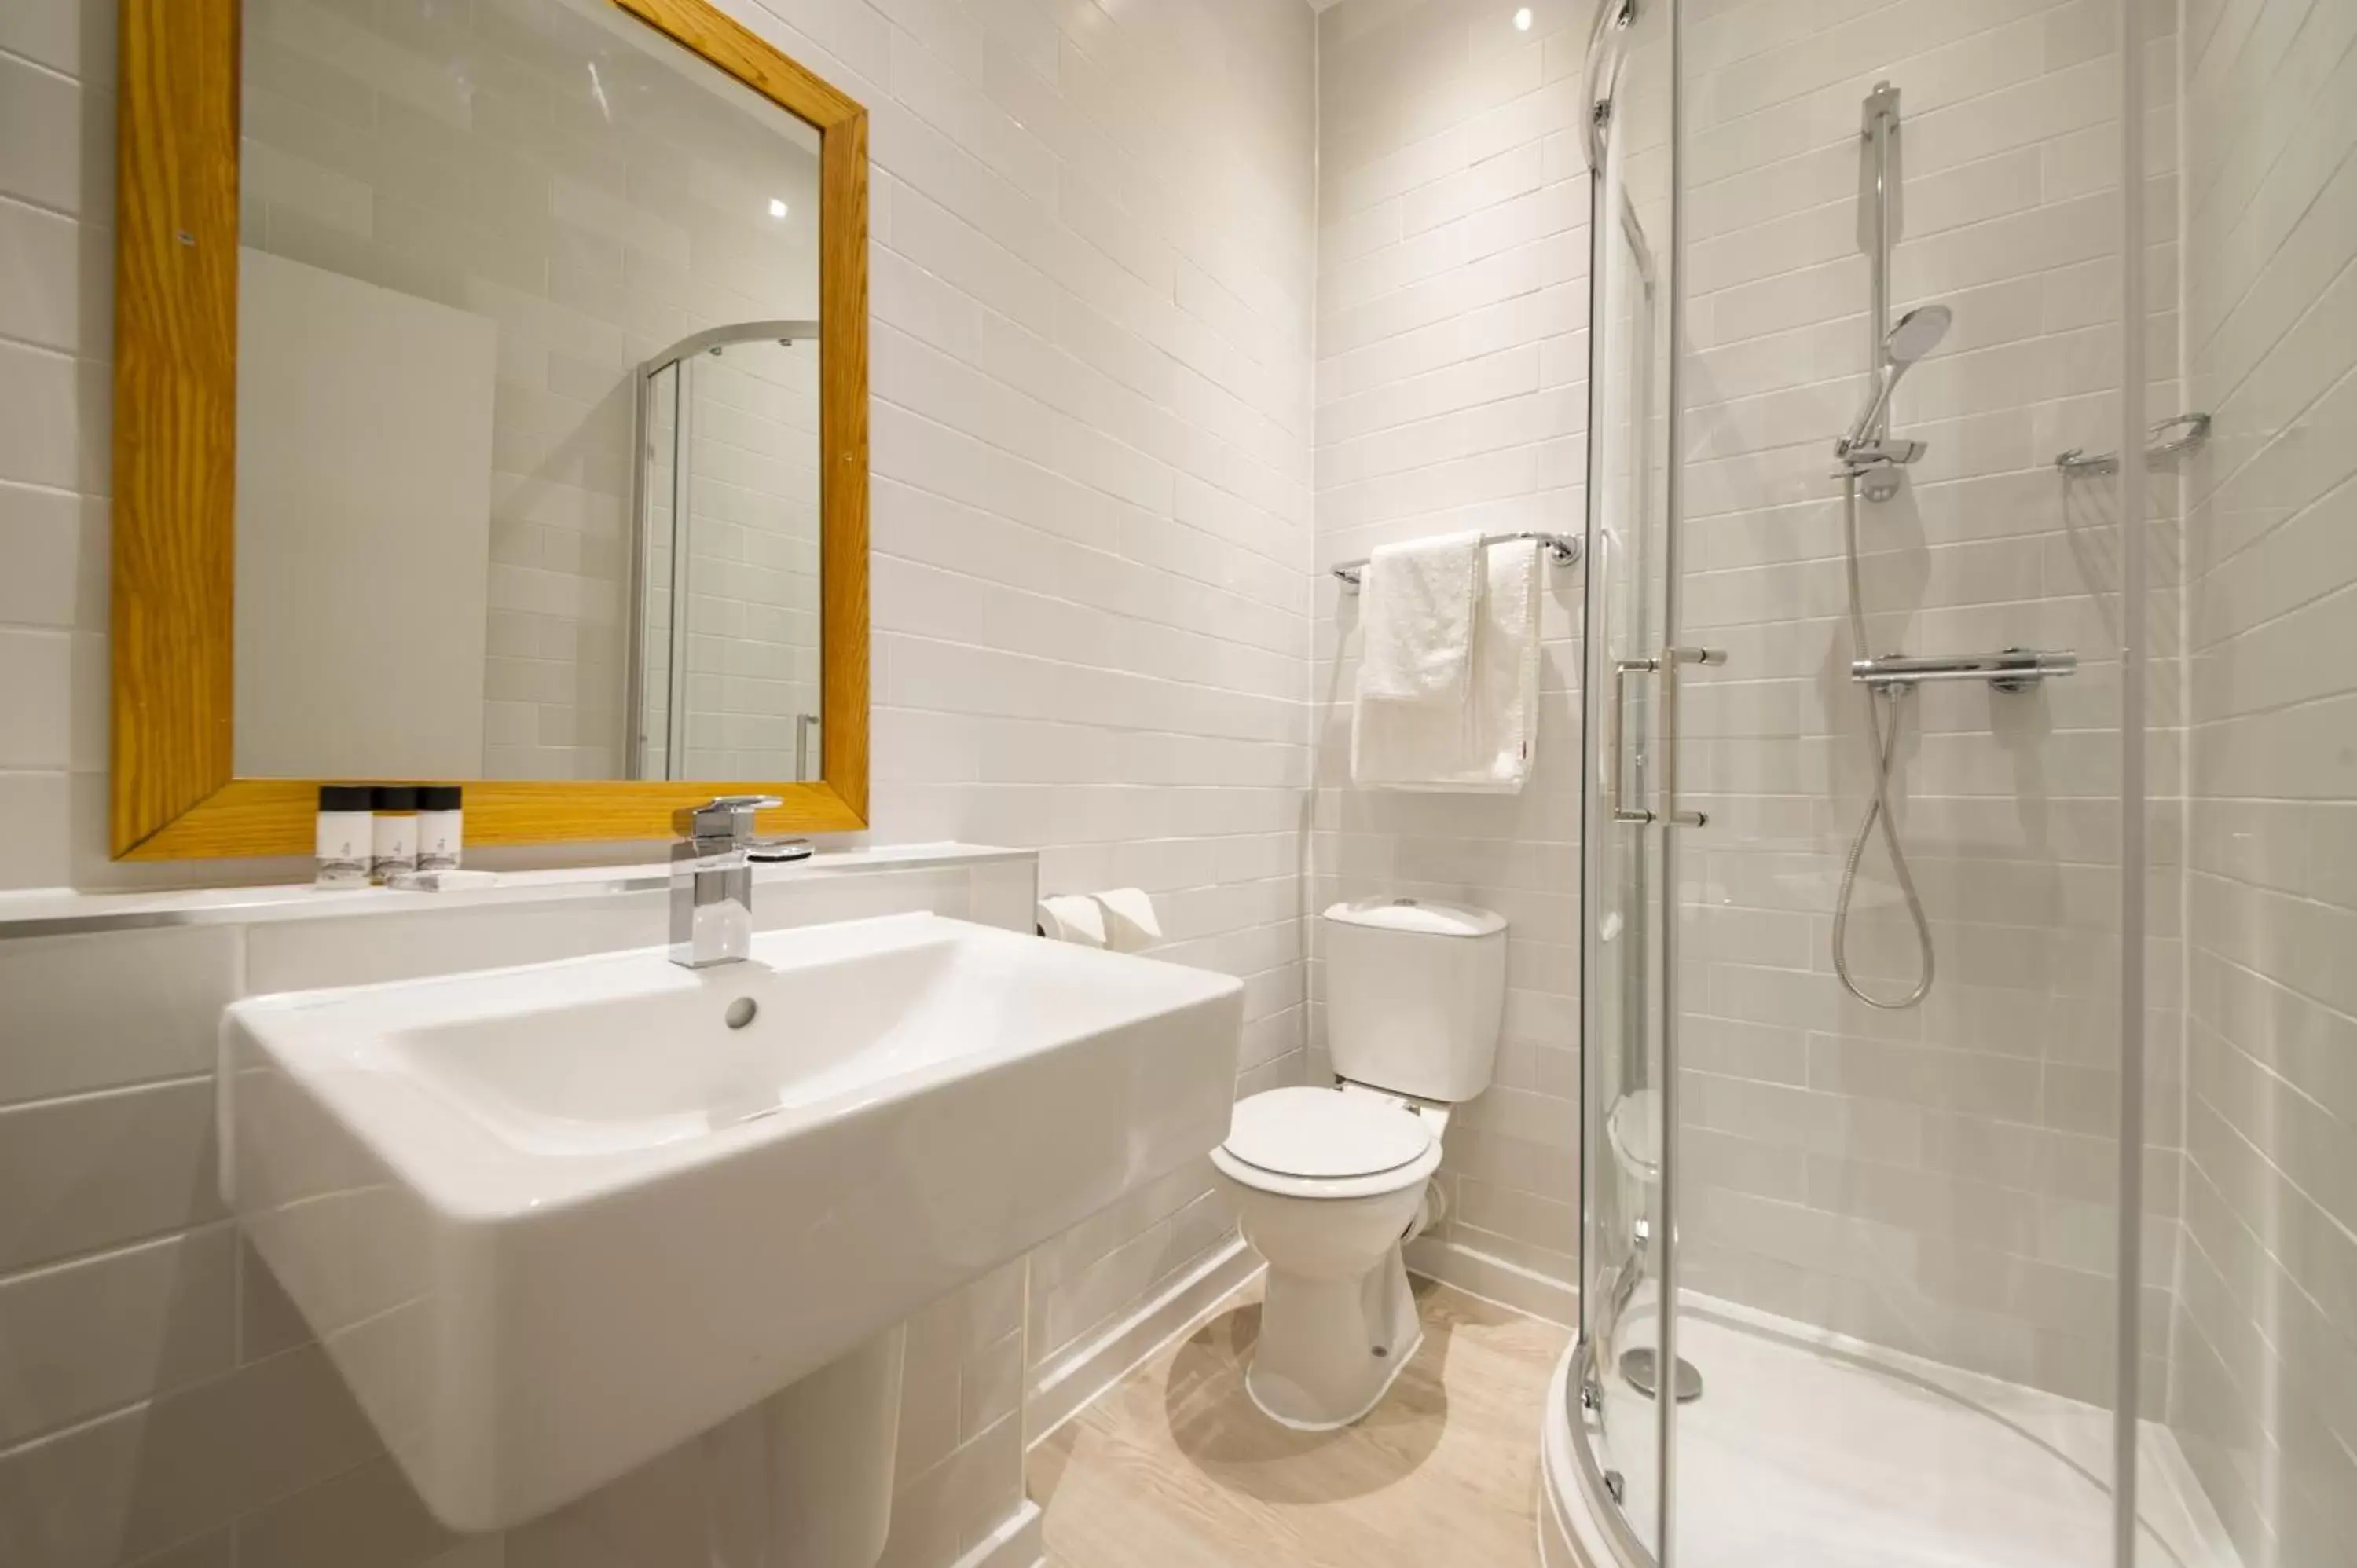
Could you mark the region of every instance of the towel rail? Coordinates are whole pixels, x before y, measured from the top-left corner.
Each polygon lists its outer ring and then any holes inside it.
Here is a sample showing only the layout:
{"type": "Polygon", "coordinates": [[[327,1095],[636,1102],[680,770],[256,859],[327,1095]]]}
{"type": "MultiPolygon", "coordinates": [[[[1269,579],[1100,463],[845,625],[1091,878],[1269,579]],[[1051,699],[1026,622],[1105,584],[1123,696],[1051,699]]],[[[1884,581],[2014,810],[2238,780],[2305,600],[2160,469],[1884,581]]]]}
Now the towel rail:
{"type": "MultiPolygon", "coordinates": [[[[1573,565],[1580,560],[1585,542],[1577,536],[1548,532],[1523,531],[1482,535],[1481,546],[1521,541],[1537,542],[1554,564],[1573,565]]],[[[1357,592],[1361,585],[1363,572],[1372,558],[1360,558],[1337,564],[1329,569],[1348,592],[1357,592]]]]}

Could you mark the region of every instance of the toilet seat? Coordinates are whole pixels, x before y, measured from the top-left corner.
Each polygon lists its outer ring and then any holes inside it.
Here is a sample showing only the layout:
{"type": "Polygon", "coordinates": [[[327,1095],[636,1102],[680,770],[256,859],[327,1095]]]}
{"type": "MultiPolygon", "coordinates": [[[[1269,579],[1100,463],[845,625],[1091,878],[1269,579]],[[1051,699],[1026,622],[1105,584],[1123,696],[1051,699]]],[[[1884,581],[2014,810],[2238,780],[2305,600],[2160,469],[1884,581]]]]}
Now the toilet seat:
{"type": "Polygon", "coordinates": [[[1265,1090],[1237,1103],[1227,1140],[1211,1154],[1215,1166],[1231,1178],[1260,1191],[1284,1196],[1337,1199],[1378,1196],[1421,1184],[1437,1167],[1442,1151],[1432,1128],[1416,1112],[1388,1098],[1300,1087],[1265,1090]]]}

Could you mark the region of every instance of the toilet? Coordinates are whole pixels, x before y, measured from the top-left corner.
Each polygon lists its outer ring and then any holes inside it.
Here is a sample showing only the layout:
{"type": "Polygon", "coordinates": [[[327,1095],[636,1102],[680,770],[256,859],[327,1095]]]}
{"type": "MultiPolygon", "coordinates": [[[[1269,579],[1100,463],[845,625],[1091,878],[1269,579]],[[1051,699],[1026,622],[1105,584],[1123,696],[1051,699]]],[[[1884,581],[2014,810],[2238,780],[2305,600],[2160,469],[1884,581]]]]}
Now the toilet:
{"type": "Polygon", "coordinates": [[[1480,1094],[1491,1083],[1504,1001],[1506,919],[1486,909],[1406,898],[1374,898],[1334,905],[1321,915],[1329,1045],[1337,1084],[1270,1090],[1238,1102],[1228,1138],[1211,1156],[1245,1239],[1267,1264],[1260,1336],[1245,1380],[1252,1400],[1269,1418],[1296,1430],[1327,1430],[1352,1423],[1378,1404],[1421,1340],[1420,1326],[1405,1269],[1402,1242],[1433,1213],[1426,1196],[1451,1108],[1480,1094]]]}

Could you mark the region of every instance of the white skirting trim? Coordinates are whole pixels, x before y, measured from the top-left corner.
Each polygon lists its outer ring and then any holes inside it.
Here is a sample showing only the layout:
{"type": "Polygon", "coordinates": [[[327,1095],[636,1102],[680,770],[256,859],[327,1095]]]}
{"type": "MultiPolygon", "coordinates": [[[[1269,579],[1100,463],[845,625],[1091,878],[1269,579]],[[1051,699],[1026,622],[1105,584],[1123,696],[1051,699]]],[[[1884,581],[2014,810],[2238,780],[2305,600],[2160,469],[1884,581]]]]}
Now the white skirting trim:
{"type": "Polygon", "coordinates": [[[1145,1307],[1033,1374],[1027,1407],[1028,1444],[1035,1444],[1168,1344],[1191,1331],[1258,1273],[1262,1263],[1239,1237],[1233,1237],[1145,1307]]]}
{"type": "Polygon", "coordinates": [[[958,1559],[952,1568],[1036,1568],[1044,1561],[1045,1553],[1041,1509],[1027,1498],[1007,1520],[958,1559]]]}
{"type": "Polygon", "coordinates": [[[1417,1238],[1406,1244],[1405,1260],[1409,1270],[1470,1294],[1563,1326],[1572,1326],[1577,1322],[1577,1298],[1576,1285],[1455,1242],[1427,1236],[1417,1238]]]}

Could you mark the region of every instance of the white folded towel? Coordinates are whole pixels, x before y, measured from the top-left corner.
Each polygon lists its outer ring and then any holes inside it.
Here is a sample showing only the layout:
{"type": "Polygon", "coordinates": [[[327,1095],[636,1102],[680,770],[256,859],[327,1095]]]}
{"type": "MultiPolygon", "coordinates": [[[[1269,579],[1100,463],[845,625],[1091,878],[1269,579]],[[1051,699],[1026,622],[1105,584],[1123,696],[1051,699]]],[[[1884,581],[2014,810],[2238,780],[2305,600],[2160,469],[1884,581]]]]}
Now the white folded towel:
{"type": "Polygon", "coordinates": [[[1363,784],[1417,780],[1461,766],[1466,746],[1474,611],[1480,593],[1480,535],[1468,532],[1377,548],[1361,575],[1363,636],[1353,724],[1353,777],[1363,784]]]}
{"type": "Polygon", "coordinates": [[[1470,628],[1480,589],[1481,550],[1480,534],[1469,532],[1376,548],[1364,572],[1364,640],[1359,688],[1361,693],[1394,701],[1461,702],[1466,689],[1470,628]]]}
{"type": "Polygon", "coordinates": [[[1508,541],[1489,547],[1485,585],[1475,621],[1469,701],[1472,716],[1472,751],[1467,773],[1438,787],[1517,793],[1528,778],[1535,746],[1540,666],[1540,546],[1534,541],[1508,541]]]}
{"type": "MultiPolygon", "coordinates": [[[[1372,691],[1362,663],[1352,731],[1352,775],[1361,785],[1406,789],[1501,793],[1518,792],[1528,777],[1535,742],[1539,660],[1538,545],[1534,541],[1510,541],[1488,547],[1468,632],[1465,682],[1461,697],[1451,703],[1445,693],[1408,701],[1372,691]]],[[[1370,603],[1368,660],[1372,661],[1377,604],[1370,603]]],[[[1381,578],[1370,565],[1368,590],[1379,594],[1381,578]]]]}

